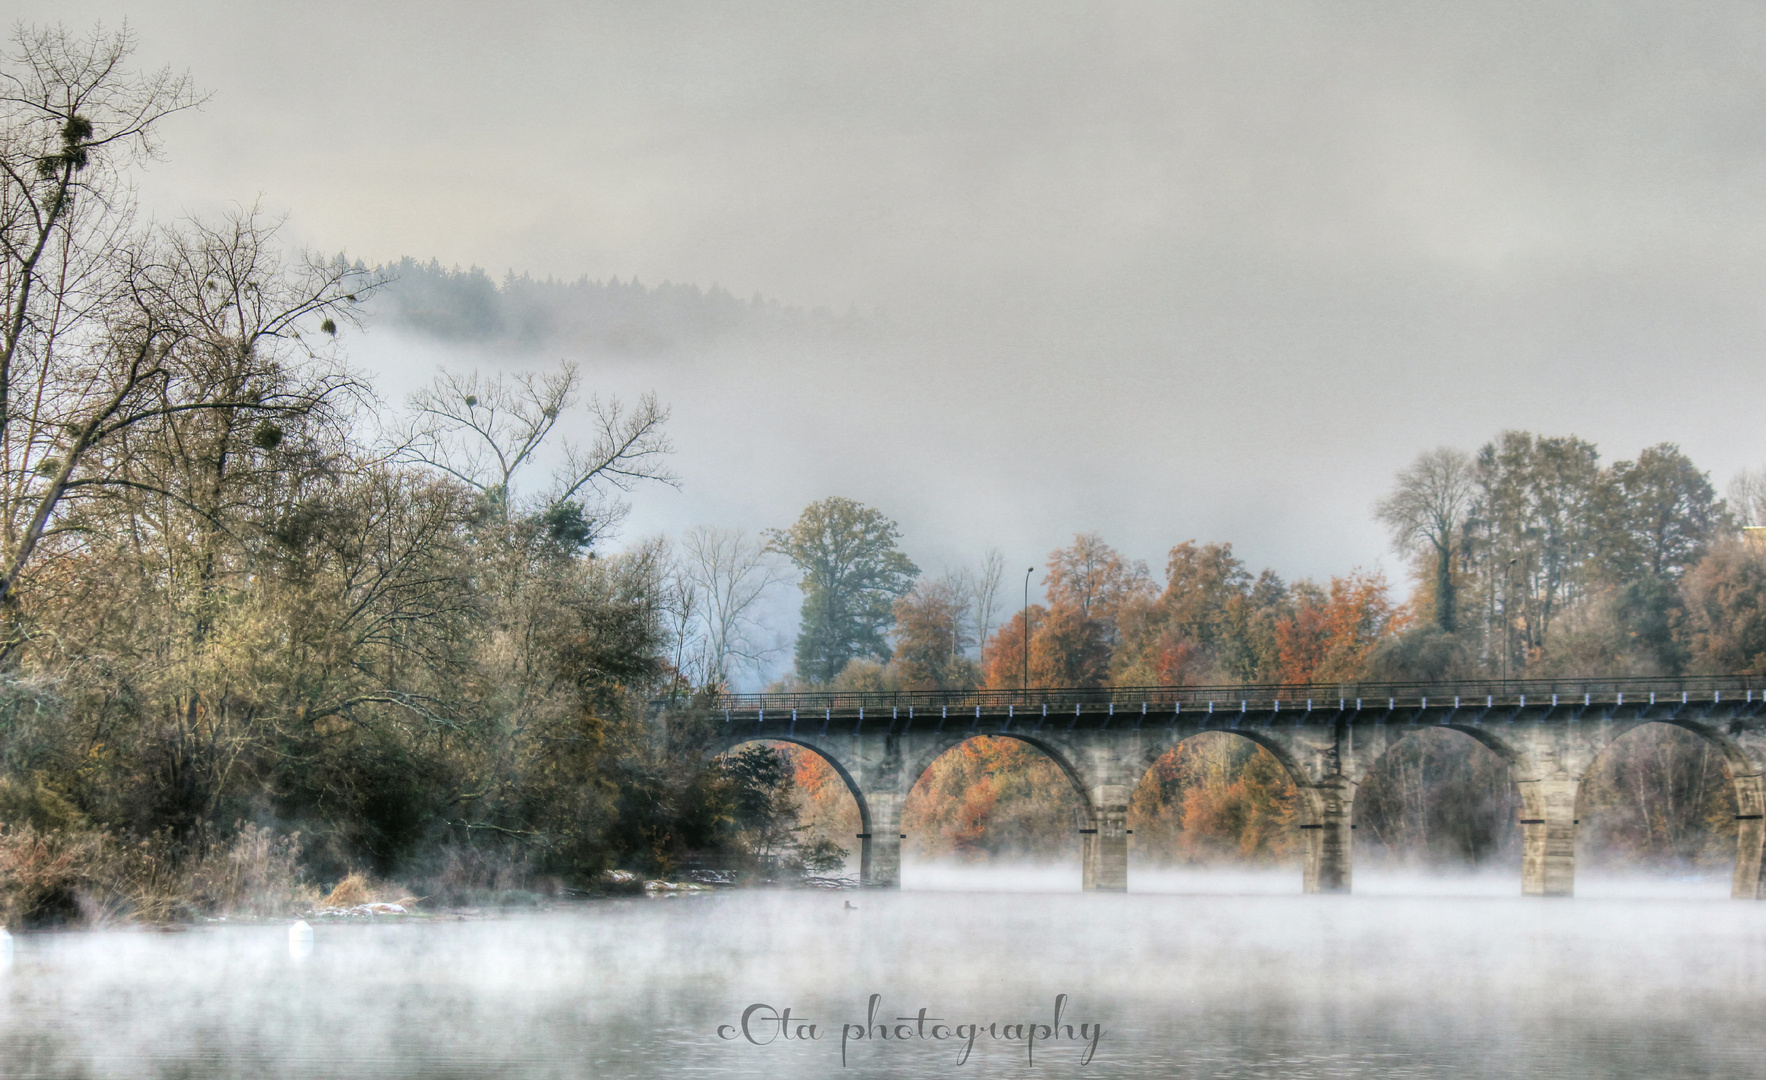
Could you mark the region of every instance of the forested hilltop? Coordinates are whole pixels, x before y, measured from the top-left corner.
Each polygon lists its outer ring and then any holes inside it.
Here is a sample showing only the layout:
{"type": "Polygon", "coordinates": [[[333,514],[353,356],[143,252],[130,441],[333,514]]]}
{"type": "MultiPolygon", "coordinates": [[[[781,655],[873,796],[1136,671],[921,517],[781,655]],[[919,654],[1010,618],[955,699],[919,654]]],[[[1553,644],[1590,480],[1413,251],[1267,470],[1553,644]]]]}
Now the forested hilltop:
{"type": "Polygon", "coordinates": [[[449,342],[520,347],[566,346],[619,355],[661,355],[685,347],[740,337],[854,332],[868,323],[862,316],[786,306],[756,295],[745,301],[720,288],[668,283],[647,287],[637,280],[541,279],[507,272],[499,282],[481,268],[443,268],[435,259],[425,264],[407,256],[394,263],[372,267],[358,264],[356,269],[386,282],[366,306],[383,326],[449,342]]]}
{"type": "MultiPolygon", "coordinates": [[[[1041,568],[1042,604],[1012,609],[1002,555],[923,574],[885,511],[831,496],[760,536],[708,525],[674,537],[619,537],[625,502],[672,480],[666,403],[595,396],[582,369],[447,373],[392,407],[353,381],[341,349],[392,278],[358,264],[291,252],[256,212],[157,224],[137,219],[127,196],[160,121],[200,100],[183,77],[133,70],[129,37],[22,29],[3,67],[12,89],[0,104],[0,821],[0,923],[284,914],[406,891],[437,905],[591,893],[626,884],[629,874],[787,880],[850,870],[854,804],[820,759],[760,744],[708,759],[717,695],[790,655],[788,686],[866,689],[1334,681],[1484,674],[1766,672],[1766,553],[1743,534],[1766,510],[1766,482],[1744,473],[1727,499],[1671,444],[1611,464],[1578,438],[1503,431],[1477,451],[1433,449],[1402,469],[1375,512],[1415,571],[1413,591],[1359,569],[1316,583],[1245,565],[1226,542],[1173,536],[1156,569],[1083,530],[1041,568]],[[762,620],[768,596],[795,583],[803,598],[795,646],[762,620]]],[[[1132,801],[1137,861],[1280,863],[1297,849],[1292,786],[1268,754],[1221,732],[1184,742],[1145,776],[1132,801]]],[[[1736,812],[1722,763],[1677,729],[1653,727],[1623,740],[1583,786],[1583,841],[1611,859],[1702,870],[1723,863],[1736,812]]],[[[1358,842],[1398,860],[1457,866],[1514,859],[1514,798],[1501,762],[1454,733],[1428,732],[1388,755],[1357,798],[1358,842]]],[[[904,820],[916,854],[977,859],[1072,856],[1071,792],[1055,767],[1022,744],[975,739],[937,760],[911,795],[904,820]]],[[[679,307],[714,333],[726,297],[682,292],[679,307]]],[[[469,333],[525,333],[501,308],[469,333]]],[[[676,293],[630,287],[647,311],[665,311],[676,293]]],[[[572,295],[612,298],[628,287],[588,285],[572,295]]]]}

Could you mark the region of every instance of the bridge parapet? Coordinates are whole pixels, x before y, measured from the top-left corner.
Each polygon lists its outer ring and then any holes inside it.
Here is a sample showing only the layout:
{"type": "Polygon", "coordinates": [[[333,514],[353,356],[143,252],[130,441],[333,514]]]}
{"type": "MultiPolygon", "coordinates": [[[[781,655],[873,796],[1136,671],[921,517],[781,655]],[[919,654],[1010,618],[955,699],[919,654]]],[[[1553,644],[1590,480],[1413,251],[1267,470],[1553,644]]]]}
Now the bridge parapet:
{"type": "Polygon", "coordinates": [[[1691,677],[1683,678],[1476,680],[1453,682],[1385,682],[1203,686],[1146,686],[987,690],[867,692],[825,691],[720,695],[711,707],[731,714],[781,710],[844,716],[888,710],[895,718],[912,712],[916,718],[935,710],[944,718],[957,714],[1025,713],[1031,715],[1082,714],[1218,712],[1356,710],[1432,707],[1524,707],[1543,703],[1595,705],[1682,704],[1722,703],[1726,698],[1755,704],[1766,697],[1766,677],[1691,677]]]}

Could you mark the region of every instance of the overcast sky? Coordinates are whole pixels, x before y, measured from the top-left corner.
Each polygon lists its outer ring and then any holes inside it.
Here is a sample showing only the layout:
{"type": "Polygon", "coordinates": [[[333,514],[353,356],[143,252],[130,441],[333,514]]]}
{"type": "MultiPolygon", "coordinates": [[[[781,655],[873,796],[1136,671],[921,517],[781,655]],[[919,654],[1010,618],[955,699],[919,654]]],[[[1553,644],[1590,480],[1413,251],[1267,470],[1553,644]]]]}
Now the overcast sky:
{"type": "MultiPolygon", "coordinates": [[[[1020,567],[1089,529],[1153,564],[1178,540],[1229,540],[1253,564],[1314,578],[1379,564],[1402,579],[1370,511],[1397,468],[1439,442],[1473,449],[1506,426],[1585,436],[1615,460],[1659,441],[1679,442],[1721,487],[1737,469],[1766,459],[1760,408],[1766,389],[1766,9],[1757,4],[1330,3],[841,4],[201,3],[13,0],[13,18],[133,24],[144,61],[189,69],[212,102],[173,121],[142,195],[155,212],[201,211],[256,198],[287,214],[296,241],[377,261],[410,256],[504,271],[713,284],[791,304],[888,312],[884,337],[842,347],[734,350],[640,362],[586,358],[594,385],[625,394],[653,387],[673,404],[683,490],[639,493],[632,534],[707,524],[784,525],[811,499],[838,492],[878,505],[902,523],[910,552],[931,570],[998,546],[1020,567]]],[[[370,332],[352,350],[393,395],[440,362],[526,363],[548,357],[462,357],[370,332]]]]}

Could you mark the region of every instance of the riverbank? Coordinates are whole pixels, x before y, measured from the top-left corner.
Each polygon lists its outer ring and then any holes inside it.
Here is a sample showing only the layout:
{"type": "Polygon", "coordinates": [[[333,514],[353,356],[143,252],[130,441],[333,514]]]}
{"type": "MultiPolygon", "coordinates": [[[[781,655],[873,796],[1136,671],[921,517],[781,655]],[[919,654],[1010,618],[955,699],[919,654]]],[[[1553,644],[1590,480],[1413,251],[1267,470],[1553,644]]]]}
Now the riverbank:
{"type": "Polygon", "coordinates": [[[670,876],[645,875],[631,870],[610,870],[577,885],[482,853],[443,850],[425,871],[390,880],[355,870],[336,882],[314,882],[301,861],[300,835],[281,836],[248,824],[226,839],[201,835],[180,842],[161,835],[132,841],[101,830],[38,829],[29,825],[0,827],[0,927],[22,930],[129,925],[179,926],[288,920],[415,919],[507,909],[528,909],[624,896],[683,896],[737,888],[856,889],[855,879],[820,875],[701,869],[670,876]]]}

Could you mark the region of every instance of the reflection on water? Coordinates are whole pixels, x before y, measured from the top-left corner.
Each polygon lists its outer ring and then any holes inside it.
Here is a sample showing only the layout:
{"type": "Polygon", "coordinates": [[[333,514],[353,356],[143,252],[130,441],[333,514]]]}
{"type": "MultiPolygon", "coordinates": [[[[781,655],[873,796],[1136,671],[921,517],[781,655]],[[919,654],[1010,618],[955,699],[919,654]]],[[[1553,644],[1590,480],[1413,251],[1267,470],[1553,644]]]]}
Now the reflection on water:
{"type": "Polygon", "coordinates": [[[1757,1077],[1766,1051],[1766,906],[1710,898],[1708,881],[1679,898],[1524,900],[1476,878],[1412,897],[1391,877],[1385,894],[1319,898],[1269,892],[1276,877],[1249,876],[1241,894],[907,891],[900,893],[737,893],[618,901],[491,920],[316,926],[312,955],[292,960],[287,925],[216,927],[177,934],[121,931],[18,936],[12,966],[0,974],[0,1076],[749,1077],[1041,1075],[1244,1077],[1757,1077]],[[1034,1067],[1009,1024],[1047,1023],[1060,994],[1066,994],[1064,1024],[1103,1024],[1095,1061],[1082,1068],[1078,1041],[1036,1045],[1034,1067]],[[821,1038],[750,1044],[738,1034],[744,1009],[765,1002],[754,1030],[775,1010],[816,1025],[821,1038]],[[864,1025],[869,995],[879,994],[878,1021],[910,1016],[907,1040],[847,1040],[847,1070],[840,1074],[842,1024],[864,1025]],[[964,1065],[961,1039],[920,1037],[919,1010],[950,1025],[978,1023],[982,1031],[964,1065]]]}
{"type": "MultiPolygon", "coordinates": [[[[976,865],[908,861],[901,869],[905,889],[956,892],[1081,892],[1083,874],[1078,864],[976,865]]],[[[1302,871],[1298,866],[1261,869],[1136,868],[1131,865],[1128,884],[1131,892],[1191,895],[1298,896],[1303,889],[1302,871]]],[[[1473,897],[1510,898],[1520,895],[1521,881],[1518,867],[1492,872],[1425,875],[1375,866],[1356,867],[1353,886],[1357,895],[1399,897],[1473,897]]],[[[1728,873],[1674,876],[1630,876],[1579,869],[1575,889],[1578,897],[1593,899],[1728,899],[1733,881],[1728,873]]]]}

